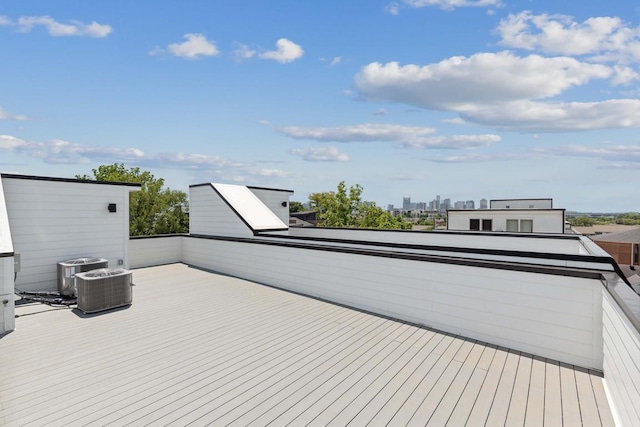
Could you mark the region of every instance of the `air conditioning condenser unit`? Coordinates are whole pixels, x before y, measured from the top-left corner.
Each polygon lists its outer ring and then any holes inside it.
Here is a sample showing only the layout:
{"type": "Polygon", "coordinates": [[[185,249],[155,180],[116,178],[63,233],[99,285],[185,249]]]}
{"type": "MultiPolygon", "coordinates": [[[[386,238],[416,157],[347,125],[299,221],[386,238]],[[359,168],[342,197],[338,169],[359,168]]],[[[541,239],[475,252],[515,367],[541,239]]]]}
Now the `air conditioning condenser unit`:
{"type": "Polygon", "coordinates": [[[76,273],[86,272],[97,269],[108,268],[108,260],[103,258],[94,258],[84,257],[69,260],[58,263],[57,267],[58,291],[61,295],[68,296],[72,296],[76,295],[76,281],[75,277],[76,273]]]}
{"type": "Polygon", "coordinates": [[[76,274],[77,298],[77,307],[85,313],[92,313],[132,304],[132,275],[131,271],[122,269],[108,269],[104,268],[76,274]]]}

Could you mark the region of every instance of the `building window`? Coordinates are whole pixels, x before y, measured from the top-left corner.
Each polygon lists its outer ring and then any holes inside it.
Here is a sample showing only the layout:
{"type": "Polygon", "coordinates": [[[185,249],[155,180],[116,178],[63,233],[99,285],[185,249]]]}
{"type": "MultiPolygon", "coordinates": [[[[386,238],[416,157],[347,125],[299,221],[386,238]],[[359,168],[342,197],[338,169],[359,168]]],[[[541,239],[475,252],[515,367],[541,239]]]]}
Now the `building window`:
{"type": "Polygon", "coordinates": [[[480,229],[480,220],[478,219],[470,219],[470,230],[475,231],[479,231],[480,229]]]}
{"type": "Polygon", "coordinates": [[[492,220],[490,219],[483,219],[482,222],[482,230],[485,231],[492,231],[492,220]]]}
{"type": "Polygon", "coordinates": [[[526,220],[522,219],[524,220],[520,220],[520,232],[526,232],[531,233],[533,230],[533,220],[526,220]]]}
{"type": "Polygon", "coordinates": [[[517,232],[519,231],[518,220],[516,219],[507,219],[506,222],[506,231],[509,232],[517,232]]]}

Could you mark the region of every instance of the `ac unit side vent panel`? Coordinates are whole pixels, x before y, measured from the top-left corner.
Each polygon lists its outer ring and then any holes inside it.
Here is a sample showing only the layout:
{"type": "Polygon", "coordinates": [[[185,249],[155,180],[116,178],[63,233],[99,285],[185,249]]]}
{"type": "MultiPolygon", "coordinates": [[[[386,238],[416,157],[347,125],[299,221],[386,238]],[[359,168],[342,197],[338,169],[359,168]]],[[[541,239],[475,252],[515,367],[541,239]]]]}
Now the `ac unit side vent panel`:
{"type": "Polygon", "coordinates": [[[72,296],[76,295],[76,281],[75,274],[108,267],[108,260],[103,258],[97,258],[83,257],[69,260],[57,263],[57,272],[58,292],[65,296],[72,296]]]}
{"type": "Polygon", "coordinates": [[[77,296],[77,304],[79,309],[86,313],[93,313],[132,304],[132,276],[131,271],[120,269],[111,270],[107,269],[98,269],[83,273],[76,274],[77,296]]]}

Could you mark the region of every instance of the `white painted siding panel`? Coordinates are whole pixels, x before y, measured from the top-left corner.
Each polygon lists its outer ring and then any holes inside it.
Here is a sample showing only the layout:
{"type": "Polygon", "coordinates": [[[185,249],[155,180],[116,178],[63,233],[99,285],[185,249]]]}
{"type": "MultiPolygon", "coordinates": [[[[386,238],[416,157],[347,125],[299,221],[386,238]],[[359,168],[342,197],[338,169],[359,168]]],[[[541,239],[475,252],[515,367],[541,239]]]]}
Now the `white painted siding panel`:
{"type": "Polygon", "coordinates": [[[602,290],[603,307],[604,371],[606,384],[610,397],[613,401],[613,406],[620,420],[624,426],[640,426],[640,334],[630,323],[616,302],[606,289],[602,290]]]}
{"type": "Polygon", "coordinates": [[[283,224],[289,224],[289,200],[293,192],[278,190],[274,190],[250,187],[249,188],[272,212],[276,214],[283,224]],[[286,202],[286,206],[282,206],[282,202],[286,202]]]}
{"type": "Polygon", "coordinates": [[[332,229],[317,227],[291,227],[288,235],[306,237],[346,239],[379,242],[385,242],[442,246],[528,251],[539,252],[577,254],[584,250],[584,246],[580,238],[572,239],[562,236],[555,238],[548,236],[541,238],[536,238],[529,235],[521,237],[516,236],[484,235],[478,232],[471,235],[466,235],[444,232],[420,232],[384,231],[349,229],[332,229]]]}
{"type": "Polygon", "coordinates": [[[532,220],[533,228],[533,233],[551,233],[562,234],[564,231],[564,210],[529,210],[525,209],[495,210],[488,210],[448,211],[448,230],[470,231],[470,219],[492,219],[492,231],[503,232],[507,231],[507,219],[526,220],[532,220]]]}
{"type": "Polygon", "coordinates": [[[601,285],[599,281],[510,271],[329,252],[190,238],[185,238],[183,245],[183,259],[186,263],[386,315],[426,325],[480,340],[590,368],[602,369],[601,347],[593,335],[601,335],[601,326],[594,319],[602,309],[599,296],[601,285]]]}
{"type": "Polygon", "coordinates": [[[142,238],[134,238],[129,241],[130,264],[131,268],[138,268],[173,263],[177,263],[182,261],[182,246],[183,236],[168,236],[164,237],[142,238]]]}
{"type": "Polygon", "coordinates": [[[224,201],[219,196],[212,187],[208,186],[199,186],[190,188],[190,224],[189,226],[190,234],[211,235],[244,236],[252,236],[253,232],[224,201]]]}
{"type": "Polygon", "coordinates": [[[13,282],[13,257],[0,257],[0,335],[15,329],[15,314],[13,282]],[[6,304],[2,303],[7,300],[6,304]]]}
{"type": "Polygon", "coordinates": [[[128,249],[129,227],[128,221],[129,193],[133,188],[128,186],[23,179],[15,178],[2,178],[4,187],[9,219],[15,251],[21,253],[22,268],[15,286],[26,291],[53,291],[57,289],[57,262],[79,257],[100,257],[108,259],[110,267],[117,267],[119,259],[124,261],[123,267],[128,268],[128,249]],[[114,213],[108,212],[107,205],[115,202],[118,211],[114,213]]]}

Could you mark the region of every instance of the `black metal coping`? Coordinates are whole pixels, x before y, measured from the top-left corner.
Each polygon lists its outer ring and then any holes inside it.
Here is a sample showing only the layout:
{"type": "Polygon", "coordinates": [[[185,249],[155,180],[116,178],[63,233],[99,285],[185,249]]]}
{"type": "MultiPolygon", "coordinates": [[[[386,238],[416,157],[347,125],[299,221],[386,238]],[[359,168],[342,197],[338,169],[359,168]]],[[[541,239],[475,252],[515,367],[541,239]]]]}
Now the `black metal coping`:
{"type": "Polygon", "coordinates": [[[15,255],[15,252],[3,252],[5,253],[0,253],[0,258],[7,257],[11,257],[15,255]]]}
{"type": "Polygon", "coordinates": [[[248,186],[246,187],[250,189],[261,190],[274,191],[281,192],[292,193],[293,195],[294,191],[292,190],[283,189],[273,188],[264,187],[254,186],[248,186]]]}
{"type": "Polygon", "coordinates": [[[388,251],[377,249],[350,248],[337,246],[315,245],[306,243],[277,241],[267,238],[261,239],[223,236],[196,235],[192,234],[186,237],[192,238],[242,243],[284,247],[359,255],[427,262],[476,267],[515,271],[594,279],[602,279],[602,274],[598,271],[550,266],[541,266],[522,263],[503,261],[481,260],[448,256],[417,254],[405,252],[388,251]]]}
{"type": "Polygon", "coordinates": [[[125,186],[132,187],[136,187],[140,188],[142,184],[136,183],[119,182],[107,181],[101,181],[81,179],[69,178],[50,177],[40,176],[26,175],[16,174],[2,173],[0,176],[3,178],[19,179],[30,180],[42,181],[59,182],[80,183],[87,184],[110,185],[125,186]]]}
{"type": "Polygon", "coordinates": [[[495,249],[460,247],[418,244],[387,242],[379,242],[348,239],[330,238],[314,237],[308,236],[270,235],[264,237],[275,237],[284,239],[312,241],[318,241],[332,243],[340,243],[382,247],[395,247],[414,250],[427,250],[448,252],[489,255],[526,257],[531,258],[560,260],[565,261],[593,262],[598,263],[610,264],[611,257],[591,255],[569,254],[540,252],[520,251],[515,250],[495,249]]]}
{"type": "MultiPolygon", "coordinates": [[[[282,192],[290,193],[294,194],[294,191],[292,190],[273,188],[254,186],[245,186],[250,189],[263,190],[282,192]]],[[[202,183],[198,184],[194,184],[189,186],[189,188],[192,188],[206,186],[212,185],[214,183],[202,183]]]]}
{"type": "Polygon", "coordinates": [[[448,212],[467,212],[471,213],[476,212],[483,212],[481,213],[490,212],[518,212],[523,211],[527,212],[532,211],[561,211],[563,212],[567,210],[563,208],[488,208],[486,209],[448,209],[447,213],[448,212]]]}
{"type": "Polygon", "coordinates": [[[557,234],[550,233],[546,234],[526,233],[495,232],[477,231],[449,230],[431,230],[427,231],[421,230],[391,229],[349,228],[335,227],[309,227],[304,230],[310,230],[317,228],[323,230],[345,230],[357,232],[399,233],[403,233],[426,234],[424,233],[434,234],[482,236],[496,236],[508,238],[511,237],[519,238],[542,239],[578,240],[580,240],[580,236],[573,234],[557,234]]]}

